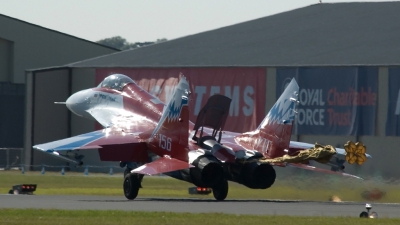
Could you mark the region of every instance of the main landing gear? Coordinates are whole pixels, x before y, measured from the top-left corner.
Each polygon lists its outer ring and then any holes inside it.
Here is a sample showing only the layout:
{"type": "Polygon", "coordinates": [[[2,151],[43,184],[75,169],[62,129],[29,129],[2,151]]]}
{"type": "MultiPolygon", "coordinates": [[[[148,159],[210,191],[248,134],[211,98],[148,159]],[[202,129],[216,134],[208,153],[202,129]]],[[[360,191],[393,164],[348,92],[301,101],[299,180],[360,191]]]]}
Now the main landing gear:
{"type": "Polygon", "coordinates": [[[138,194],[139,190],[140,187],[141,189],[141,181],[142,175],[139,174],[129,173],[125,176],[123,185],[124,193],[125,197],[130,200],[132,200],[136,198],[138,194]]]}
{"type": "Polygon", "coordinates": [[[124,172],[124,181],[123,186],[124,194],[127,199],[132,200],[136,198],[138,194],[139,190],[139,188],[142,188],[141,183],[144,175],[143,174],[131,173],[133,167],[132,163],[120,162],[120,165],[122,168],[126,166],[126,168],[124,172]]]}
{"type": "Polygon", "coordinates": [[[218,201],[222,201],[227,197],[228,191],[228,183],[226,179],[223,179],[223,180],[216,185],[217,186],[212,187],[214,198],[218,201]]]}

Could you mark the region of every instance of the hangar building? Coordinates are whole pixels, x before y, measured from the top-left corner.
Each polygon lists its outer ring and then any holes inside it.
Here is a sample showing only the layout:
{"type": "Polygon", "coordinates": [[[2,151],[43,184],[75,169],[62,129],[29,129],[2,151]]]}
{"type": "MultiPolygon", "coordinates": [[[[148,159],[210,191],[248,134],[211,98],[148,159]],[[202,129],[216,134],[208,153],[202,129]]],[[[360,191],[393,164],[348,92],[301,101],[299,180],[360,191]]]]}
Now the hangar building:
{"type": "Polygon", "coordinates": [[[170,79],[177,79],[182,72],[188,78],[193,94],[193,103],[191,107],[191,119],[195,118],[199,108],[211,94],[220,93],[227,95],[233,99],[226,127],[239,132],[256,128],[279,96],[288,80],[295,78],[300,85],[298,117],[292,140],[341,146],[349,140],[363,142],[374,158],[361,166],[350,166],[347,172],[363,175],[381,175],[398,177],[400,152],[397,148],[400,144],[400,127],[398,118],[400,107],[396,105],[400,83],[400,33],[398,16],[400,2],[381,2],[377,3],[351,3],[317,4],[270,16],[145,47],[84,60],[59,67],[27,71],[25,150],[25,164],[32,165],[46,161],[46,156],[32,150],[32,145],[93,131],[96,126],[94,122],[90,122],[71,114],[67,109],[51,103],[55,101],[64,101],[70,93],[97,85],[106,76],[113,73],[122,73],[128,75],[149,91],[159,96],[161,100],[166,100],[172,88],[166,85],[170,79]]]}
{"type": "MultiPolygon", "coordinates": [[[[4,15],[0,14],[0,110],[0,149],[19,148],[23,148],[24,144],[25,89],[25,70],[33,68],[45,68],[51,66],[63,65],[85,59],[117,52],[119,50],[105,46],[66,34],[39,26],[4,15]]],[[[6,160],[6,150],[0,152],[0,167],[5,166],[6,160]]],[[[66,85],[60,82],[53,83],[44,81],[44,85],[58,89],[57,85],[66,85]]],[[[57,92],[49,93],[49,95],[56,95],[57,92]]]]}

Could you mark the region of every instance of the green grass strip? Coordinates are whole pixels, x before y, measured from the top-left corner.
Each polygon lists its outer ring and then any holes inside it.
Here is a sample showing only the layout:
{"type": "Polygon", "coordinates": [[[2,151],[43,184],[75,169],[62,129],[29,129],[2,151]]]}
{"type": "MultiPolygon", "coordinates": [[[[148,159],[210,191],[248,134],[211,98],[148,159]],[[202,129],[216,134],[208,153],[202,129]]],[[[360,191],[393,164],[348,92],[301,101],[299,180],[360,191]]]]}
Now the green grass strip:
{"type": "MultiPolygon", "coordinates": [[[[282,178],[278,177],[275,183],[271,188],[264,190],[258,190],[250,189],[240,184],[229,182],[229,191],[227,199],[273,199],[296,200],[325,201],[329,201],[333,196],[337,196],[341,201],[374,202],[400,203],[400,185],[397,183],[390,183],[374,180],[361,181],[356,179],[346,178],[335,176],[289,176],[282,178]],[[365,190],[380,189],[384,194],[381,199],[373,200],[365,200],[361,195],[365,190]]],[[[27,172],[23,174],[19,171],[0,171],[0,195],[8,192],[14,184],[33,183],[38,185],[37,191],[33,194],[40,195],[100,195],[123,196],[122,186],[123,180],[123,174],[115,174],[111,176],[107,174],[97,174],[93,173],[88,176],[78,173],[70,172],[63,176],[59,173],[51,172],[47,172],[43,175],[38,172],[27,172]]],[[[143,188],[139,192],[139,197],[173,197],[184,198],[193,197],[188,194],[188,188],[195,185],[167,177],[149,177],[145,176],[142,184],[143,188]]],[[[213,199],[212,194],[205,196],[194,196],[201,198],[213,199]]]]}
{"type": "Polygon", "coordinates": [[[379,218],[377,219],[367,219],[344,217],[301,217],[279,216],[234,215],[217,213],[200,214],[186,213],[150,212],[121,211],[67,210],[22,209],[2,209],[0,212],[0,224],[14,224],[37,225],[96,225],[101,224],[114,225],[121,225],[144,224],[148,225],[171,224],[193,225],[198,224],[200,225],[211,224],[215,225],[220,224],[225,224],[229,225],[236,224],[264,224],[285,225],[289,224],[304,225],[316,224],[325,225],[350,225],[387,224],[389,225],[400,224],[400,219],[379,218]]]}

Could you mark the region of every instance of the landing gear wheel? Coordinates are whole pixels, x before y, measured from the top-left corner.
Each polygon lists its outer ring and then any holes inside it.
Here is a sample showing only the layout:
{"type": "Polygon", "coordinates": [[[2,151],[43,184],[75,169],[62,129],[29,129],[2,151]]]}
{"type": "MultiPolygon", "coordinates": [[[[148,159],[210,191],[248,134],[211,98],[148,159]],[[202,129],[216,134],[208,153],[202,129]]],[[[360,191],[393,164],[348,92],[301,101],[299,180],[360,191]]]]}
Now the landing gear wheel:
{"type": "Polygon", "coordinates": [[[134,174],[130,173],[125,176],[123,186],[125,197],[130,200],[132,200],[136,198],[137,197],[140,185],[140,183],[137,174],[134,174]]]}
{"type": "Polygon", "coordinates": [[[361,212],[359,217],[362,218],[369,218],[369,216],[368,212],[362,211],[364,212],[361,212]]]}
{"type": "Polygon", "coordinates": [[[214,197],[217,201],[222,201],[227,197],[228,191],[228,183],[226,179],[223,179],[222,181],[217,184],[217,185],[212,188],[214,197]]]}
{"type": "Polygon", "coordinates": [[[369,216],[369,218],[378,218],[378,214],[375,212],[371,212],[369,216]]]}

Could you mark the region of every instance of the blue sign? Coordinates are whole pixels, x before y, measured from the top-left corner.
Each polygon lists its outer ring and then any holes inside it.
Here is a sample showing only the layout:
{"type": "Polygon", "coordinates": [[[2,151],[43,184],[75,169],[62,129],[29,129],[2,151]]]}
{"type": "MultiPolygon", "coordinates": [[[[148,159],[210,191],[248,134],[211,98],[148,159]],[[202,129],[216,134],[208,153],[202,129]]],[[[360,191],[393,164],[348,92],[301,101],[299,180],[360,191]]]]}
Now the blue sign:
{"type": "Polygon", "coordinates": [[[378,67],[331,67],[327,68],[317,67],[304,67],[302,68],[281,68],[277,69],[277,96],[278,98],[290,80],[294,77],[298,83],[300,88],[299,95],[299,103],[297,109],[296,123],[294,129],[294,134],[303,135],[374,135],[375,129],[375,125],[377,98],[378,67]]]}
{"type": "Polygon", "coordinates": [[[400,79],[400,68],[389,68],[389,73],[388,102],[388,111],[386,125],[386,135],[389,136],[399,136],[400,134],[400,79]]]}

